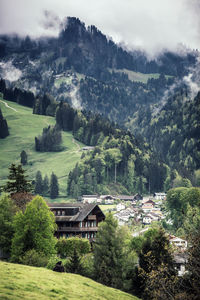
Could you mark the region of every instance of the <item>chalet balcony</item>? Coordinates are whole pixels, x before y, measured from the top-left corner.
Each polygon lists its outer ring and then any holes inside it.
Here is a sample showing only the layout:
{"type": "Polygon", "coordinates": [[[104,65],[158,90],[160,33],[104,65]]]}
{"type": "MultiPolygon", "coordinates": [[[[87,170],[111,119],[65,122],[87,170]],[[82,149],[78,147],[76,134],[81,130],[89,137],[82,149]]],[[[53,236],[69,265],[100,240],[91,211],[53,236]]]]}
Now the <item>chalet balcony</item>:
{"type": "Polygon", "coordinates": [[[87,219],[90,220],[96,220],[96,218],[97,220],[96,215],[88,215],[87,219]]]}
{"type": "Polygon", "coordinates": [[[58,227],[57,232],[96,232],[98,231],[98,227],[58,227]]]}

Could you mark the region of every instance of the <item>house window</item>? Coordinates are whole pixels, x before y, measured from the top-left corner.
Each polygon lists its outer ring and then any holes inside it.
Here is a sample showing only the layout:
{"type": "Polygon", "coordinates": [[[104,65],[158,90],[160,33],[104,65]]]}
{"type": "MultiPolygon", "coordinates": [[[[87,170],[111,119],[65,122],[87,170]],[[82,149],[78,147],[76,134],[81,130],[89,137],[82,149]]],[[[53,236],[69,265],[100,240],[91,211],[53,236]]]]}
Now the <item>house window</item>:
{"type": "Polygon", "coordinates": [[[62,214],[63,217],[65,215],[65,211],[63,209],[62,214]]]}
{"type": "Polygon", "coordinates": [[[94,227],[96,227],[96,219],[94,222],[94,227]]]}
{"type": "Polygon", "coordinates": [[[57,211],[57,215],[59,215],[60,217],[61,212],[59,211],[61,210],[57,211]]]}
{"type": "Polygon", "coordinates": [[[83,227],[82,220],[80,223],[80,228],[82,228],[83,227]]]}

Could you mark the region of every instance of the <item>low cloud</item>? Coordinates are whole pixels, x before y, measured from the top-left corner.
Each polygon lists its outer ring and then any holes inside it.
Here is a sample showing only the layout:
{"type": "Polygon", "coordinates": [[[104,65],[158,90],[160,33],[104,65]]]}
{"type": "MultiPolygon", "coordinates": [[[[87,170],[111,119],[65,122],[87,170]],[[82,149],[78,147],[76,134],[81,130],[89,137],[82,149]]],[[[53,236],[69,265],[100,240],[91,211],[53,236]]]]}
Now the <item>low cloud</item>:
{"type": "Polygon", "coordinates": [[[0,33],[11,33],[16,32],[22,35],[28,34],[32,36],[51,35],[58,35],[61,21],[68,16],[74,16],[79,18],[88,25],[95,25],[105,34],[112,37],[115,42],[124,43],[129,49],[137,47],[145,49],[149,53],[153,55],[165,48],[172,50],[176,49],[178,43],[182,44],[187,47],[200,49],[200,20],[199,22],[200,5],[199,0],[169,0],[165,1],[157,0],[95,0],[37,0],[33,1],[21,0],[1,0],[0,9],[0,33]]]}
{"type": "Polygon", "coordinates": [[[12,63],[12,61],[7,61],[9,62],[0,62],[0,74],[4,79],[9,81],[12,82],[17,81],[22,75],[22,74],[21,70],[17,69],[12,63]]]}
{"type": "Polygon", "coordinates": [[[43,29],[50,30],[48,29],[53,30],[55,30],[56,31],[60,29],[60,25],[62,21],[61,20],[54,12],[48,10],[44,10],[44,20],[41,21],[41,25],[45,28],[43,29]]]}

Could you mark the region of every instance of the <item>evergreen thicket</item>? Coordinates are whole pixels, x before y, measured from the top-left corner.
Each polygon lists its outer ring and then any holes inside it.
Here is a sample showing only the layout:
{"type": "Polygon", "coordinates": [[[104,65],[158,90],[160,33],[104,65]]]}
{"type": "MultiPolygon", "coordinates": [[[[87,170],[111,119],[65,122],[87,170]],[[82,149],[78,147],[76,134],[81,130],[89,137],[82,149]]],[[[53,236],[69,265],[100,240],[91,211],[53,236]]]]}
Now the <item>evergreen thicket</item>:
{"type": "Polygon", "coordinates": [[[30,192],[32,189],[32,185],[30,181],[28,180],[26,174],[25,176],[25,171],[22,167],[21,165],[10,164],[12,165],[9,167],[9,171],[8,180],[5,186],[4,187],[4,191],[11,193],[28,192],[30,192]]]}
{"type": "Polygon", "coordinates": [[[59,130],[58,126],[53,126],[55,127],[48,126],[48,127],[43,129],[42,136],[35,137],[35,147],[36,151],[46,152],[59,151],[61,150],[61,146],[60,145],[62,142],[62,137],[60,129],[59,130]]]}
{"type": "Polygon", "coordinates": [[[6,118],[5,120],[1,111],[1,108],[0,110],[0,138],[6,138],[9,134],[8,126],[7,123],[6,118]]]}
{"type": "Polygon", "coordinates": [[[1,79],[0,82],[0,92],[2,93],[5,100],[12,101],[22,105],[27,106],[32,108],[34,104],[35,99],[34,95],[31,91],[27,91],[23,89],[20,89],[16,87],[6,87],[6,85],[5,80],[1,79]]]}
{"type": "Polygon", "coordinates": [[[57,197],[59,194],[59,188],[57,176],[52,172],[50,182],[50,198],[53,199],[57,198],[57,197]]]}
{"type": "Polygon", "coordinates": [[[99,229],[94,246],[94,262],[95,278],[100,282],[106,285],[117,288],[122,288],[122,271],[123,261],[125,260],[124,249],[125,245],[124,244],[124,240],[120,238],[120,234],[118,230],[118,226],[117,222],[111,214],[106,215],[106,220],[99,225],[99,229]]]}
{"type": "Polygon", "coordinates": [[[40,171],[37,171],[35,181],[35,186],[34,190],[35,194],[37,194],[42,195],[43,193],[43,182],[42,175],[40,171]]]}
{"type": "Polygon", "coordinates": [[[26,151],[22,150],[21,154],[20,152],[21,163],[22,165],[26,165],[27,163],[27,155],[26,151]]]}

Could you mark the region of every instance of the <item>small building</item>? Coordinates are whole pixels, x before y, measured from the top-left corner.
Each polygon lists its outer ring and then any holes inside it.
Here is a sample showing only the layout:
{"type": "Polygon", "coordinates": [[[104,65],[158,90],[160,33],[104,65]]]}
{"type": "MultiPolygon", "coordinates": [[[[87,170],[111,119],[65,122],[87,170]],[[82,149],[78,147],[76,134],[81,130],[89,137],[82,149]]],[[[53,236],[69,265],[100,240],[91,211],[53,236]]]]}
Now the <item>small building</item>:
{"type": "Polygon", "coordinates": [[[125,205],[121,203],[120,203],[116,205],[116,210],[119,211],[124,210],[125,209],[125,205]]]}
{"type": "Polygon", "coordinates": [[[97,202],[99,198],[99,196],[97,195],[83,195],[81,198],[81,202],[84,203],[97,203],[97,202]]]}
{"type": "Polygon", "coordinates": [[[84,146],[86,147],[82,147],[81,150],[82,151],[90,151],[94,150],[95,147],[93,146],[84,146]]]}
{"type": "Polygon", "coordinates": [[[158,221],[162,218],[160,216],[156,214],[151,212],[152,213],[150,213],[143,217],[143,224],[150,224],[154,221],[158,221]]]}
{"type": "Polygon", "coordinates": [[[153,195],[156,200],[164,200],[166,198],[167,194],[165,193],[154,193],[154,195],[153,195]]]}
{"type": "Polygon", "coordinates": [[[187,248],[187,241],[172,235],[170,235],[169,238],[170,244],[171,244],[176,248],[183,251],[187,248]]]}
{"type": "Polygon", "coordinates": [[[174,255],[174,259],[175,267],[178,272],[178,276],[183,276],[186,272],[186,265],[188,262],[188,255],[185,253],[175,253],[174,255]]]}
{"type": "Polygon", "coordinates": [[[98,224],[105,219],[105,216],[97,204],[79,203],[48,203],[49,208],[53,212],[55,216],[55,220],[58,227],[55,235],[57,238],[64,237],[66,238],[76,236],[84,238],[88,238],[92,242],[94,239],[98,230],[98,224]]]}
{"type": "Polygon", "coordinates": [[[130,195],[132,196],[126,195],[117,195],[113,196],[114,198],[119,200],[122,201],[131,201],[131,202],[135,200],[139,200],[141,199],[138,199],[142,197],[138,194],[134,195],[130,195]]]}
{"type": "Polygon", "coordinates": [[[141,208],[144,212],[149,212],[153,210],[155,206],[155,202],[151,200],[149,200],[144,203],[143,204],[141,208]]]}
{"type": "Polygon", "coordinates": [[[151,224],[152,220],[152,217],[148,215],[146,216],[144,216],[142,222],[144,224],[151,224]]]}
{"type": "Polygon", "coordinates": [[[109,195],[102,195],[100,196],[101,202],[104,202],[106,204],[114,204],[115,198],[113,196],[109,195]]]}

